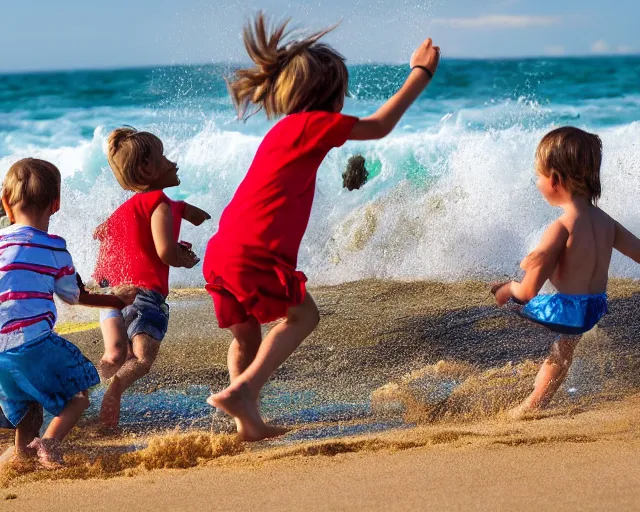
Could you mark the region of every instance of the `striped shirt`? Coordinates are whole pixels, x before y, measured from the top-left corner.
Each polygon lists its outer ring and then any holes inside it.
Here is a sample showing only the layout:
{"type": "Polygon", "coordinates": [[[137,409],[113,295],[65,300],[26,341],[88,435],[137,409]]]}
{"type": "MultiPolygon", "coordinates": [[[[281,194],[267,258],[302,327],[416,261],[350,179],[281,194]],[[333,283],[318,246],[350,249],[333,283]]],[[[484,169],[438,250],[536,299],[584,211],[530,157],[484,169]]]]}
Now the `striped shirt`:
{"type": "Polygon", "coordinates": [[[66,303],[73,304],[78,303],[80,293],[71,256],[67,250],[65,240],[29,226],[15,225],[0,230],[0,353],[27,343],[51,332],[57,318],[57,311],[53,298],[54,294],[66,303]]]}

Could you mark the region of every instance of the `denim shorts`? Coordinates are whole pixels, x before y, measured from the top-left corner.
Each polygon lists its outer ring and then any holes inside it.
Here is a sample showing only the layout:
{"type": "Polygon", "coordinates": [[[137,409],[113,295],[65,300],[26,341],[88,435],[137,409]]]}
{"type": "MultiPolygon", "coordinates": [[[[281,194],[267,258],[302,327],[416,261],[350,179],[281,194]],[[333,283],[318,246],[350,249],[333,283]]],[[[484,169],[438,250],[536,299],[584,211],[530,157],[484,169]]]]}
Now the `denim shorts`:
{"type": "Polygon", "coordinates": [[[75,345],[54,333],[50,333],[37,339],[9,350],[0,353],[0,406],[4,416],[13,426],[17,426],[28,412],[34,401],[40,403],[49,413],[55,416],[59,415],[67,404],[75,395],[100,383],[97,370],[75,345]]]}
{"type": "Polygon", "coordinates": [[[168,326],[169,314],[169,307],[165,300],[165,297],[159,293],[152,290],[143,289],[139,289],[133,304],[124,308],[121,312],[114,309],[106,309],[101,311],[100,318],[103,321],[108,318],[121,316],[124,320],[128,336],[131,341],[137,334],[145,334],[158,341],[162,341],[166,334],[168,326]]]}

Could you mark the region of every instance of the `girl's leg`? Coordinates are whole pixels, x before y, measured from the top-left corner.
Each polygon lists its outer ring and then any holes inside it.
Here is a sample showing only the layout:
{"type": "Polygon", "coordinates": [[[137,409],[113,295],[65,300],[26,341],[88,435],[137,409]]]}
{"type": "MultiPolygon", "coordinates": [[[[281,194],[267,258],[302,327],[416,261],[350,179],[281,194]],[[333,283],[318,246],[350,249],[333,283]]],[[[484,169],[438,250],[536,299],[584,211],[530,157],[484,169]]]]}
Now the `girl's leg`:
{"type": "Polygon", "coordinates": [[[319,313],[311,295],[307,293],[303,303],[298,306],[289,308],[286,320],[274,327],[268,334],[260,345],[257,353],[253,361],[242,374],[236,377],[228,387],[220,393],[210,396],[207,401],[211,405],[222,410],[236,419],[239,426],[239,434],[246,440],[255,441],[281,434],[282,430],[271,429],[264,424],[258,410],[257,399],[261,389],[275,370],[286,360],[301,343],[315,328],[319,321],[319,313]]]}
{"type": "Polygon", "coordinates": [[[527,397],[523,403],[510,411],[510,415],[515,418],[521,417],[524,413],[545,407],[565,380],[573,360],[573,354],[580,338],[579,336],[562,336],[552,347],[549,355],[543,363],[535,379],[533,392],[527,397]]]}
{"type": "Polygon", "coordinates": [[[255,358],[262,340],[261,326],[255,317],[250,317],[247,322],[230,327],[230,331],[235,336],[229,348],[227,360],[231,383],[248,368],[255,358]]]}
{"type": "MultiPolygon", "coordinates": [[[[247,321],[241,324],[233,325],[230,330],[234,338],[229,348],[227,360],[230,378],[230,382],[234,382],[237,377],[242,374],[253,361],[256,355],[262,339],[261,327],[258,321],[254,317],[250,317],[247,321]]],[[[236,419],[236,427],[238,432],[242,433],[242,426],[236,419]]]]}
{"type": "Polygon", "coordinates": [[[127,360],[121,367],[113,378],[103,398],[100,415],[100,419],[106,426],[116,427],[119,421],[121,397],[125,390],[129,388],[133,383],[148,374],[157,357],[161,343],[144,332],[134,336],[132,342],[132,349],[134,357],[127,360]]]}
{"type": "Polygon", "coordinates": [[[120,311],[113,310],[106,314],[101,313],[101,321],[100,323],[105,347],[105,351],[98,365],[98,370],[103,381],[107,380],[114,376],[121,367],[126,362],[129,348],[129,342],[123,318],[120,311]]]}

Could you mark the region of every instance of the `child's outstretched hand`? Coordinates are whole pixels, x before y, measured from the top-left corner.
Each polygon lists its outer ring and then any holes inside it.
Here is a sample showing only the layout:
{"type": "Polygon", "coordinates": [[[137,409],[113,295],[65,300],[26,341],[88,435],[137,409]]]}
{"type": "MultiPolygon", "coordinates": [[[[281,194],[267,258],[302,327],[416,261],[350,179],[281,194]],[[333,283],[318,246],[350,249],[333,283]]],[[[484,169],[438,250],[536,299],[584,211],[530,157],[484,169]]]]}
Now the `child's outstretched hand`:
{"type": "Polygon", "coordinates": [[[410,60],[410,67],[413,68],[417,66],[421,66],[425,67],[433,74],[435,74],[437,68],[440,60],[440,48],[437,46],[433,46],[432,38],[427,38],[414,52],[410,60]]]}
{"type": "Polygon", "coordinates": [[[496,302],[499,307],[503,306],[512,298],[511,287],[511,281],[507,282],[493,283],[491,289],[491,293],[495,296],[496,302]]]}
{"type": "Polygon", "coordinates": [[[205,211],[195,206],[185,202],[185,207],[183,215],[183,218],[192,224],[196,226],[201,225],[205,221],[211,219],[211,216],[205,211]]]}

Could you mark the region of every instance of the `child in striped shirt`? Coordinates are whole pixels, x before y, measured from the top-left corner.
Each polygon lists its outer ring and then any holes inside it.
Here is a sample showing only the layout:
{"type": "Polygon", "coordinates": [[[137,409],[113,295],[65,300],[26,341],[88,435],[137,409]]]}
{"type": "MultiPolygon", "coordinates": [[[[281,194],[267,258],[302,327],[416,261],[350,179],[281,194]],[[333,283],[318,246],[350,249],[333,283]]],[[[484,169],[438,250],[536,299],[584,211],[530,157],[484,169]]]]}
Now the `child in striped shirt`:
{"type": "MultiPolygon", "coordinates": [[[[59,210],[61,177],[57,168],[49,162],[28,158],[15,163],[8,171],[2,187],[2,204],[13,225],[0,230],[0,407],[7,420],[16,427],[15,446],[16,457],[37,456],[44,465],[50,466],[62,463],[60,443],[75,425],[89,404],[88,389],[100,382],[94,364],[85,358],[77,347],[53,332],[58,313],[53,298],[56,294],[64,303],[120,308],[127,304],[117,296],[94,296],[84,291],[63,238],[48,233],[50,217],[59,210]],[[36,437],[39,429],[33,428],[32,411],[40,409],[33,403],[37,403],[54,416],[42,438],[36,437]]],[[[124,297],[130,304],[132,297],[124,297]]]]}

